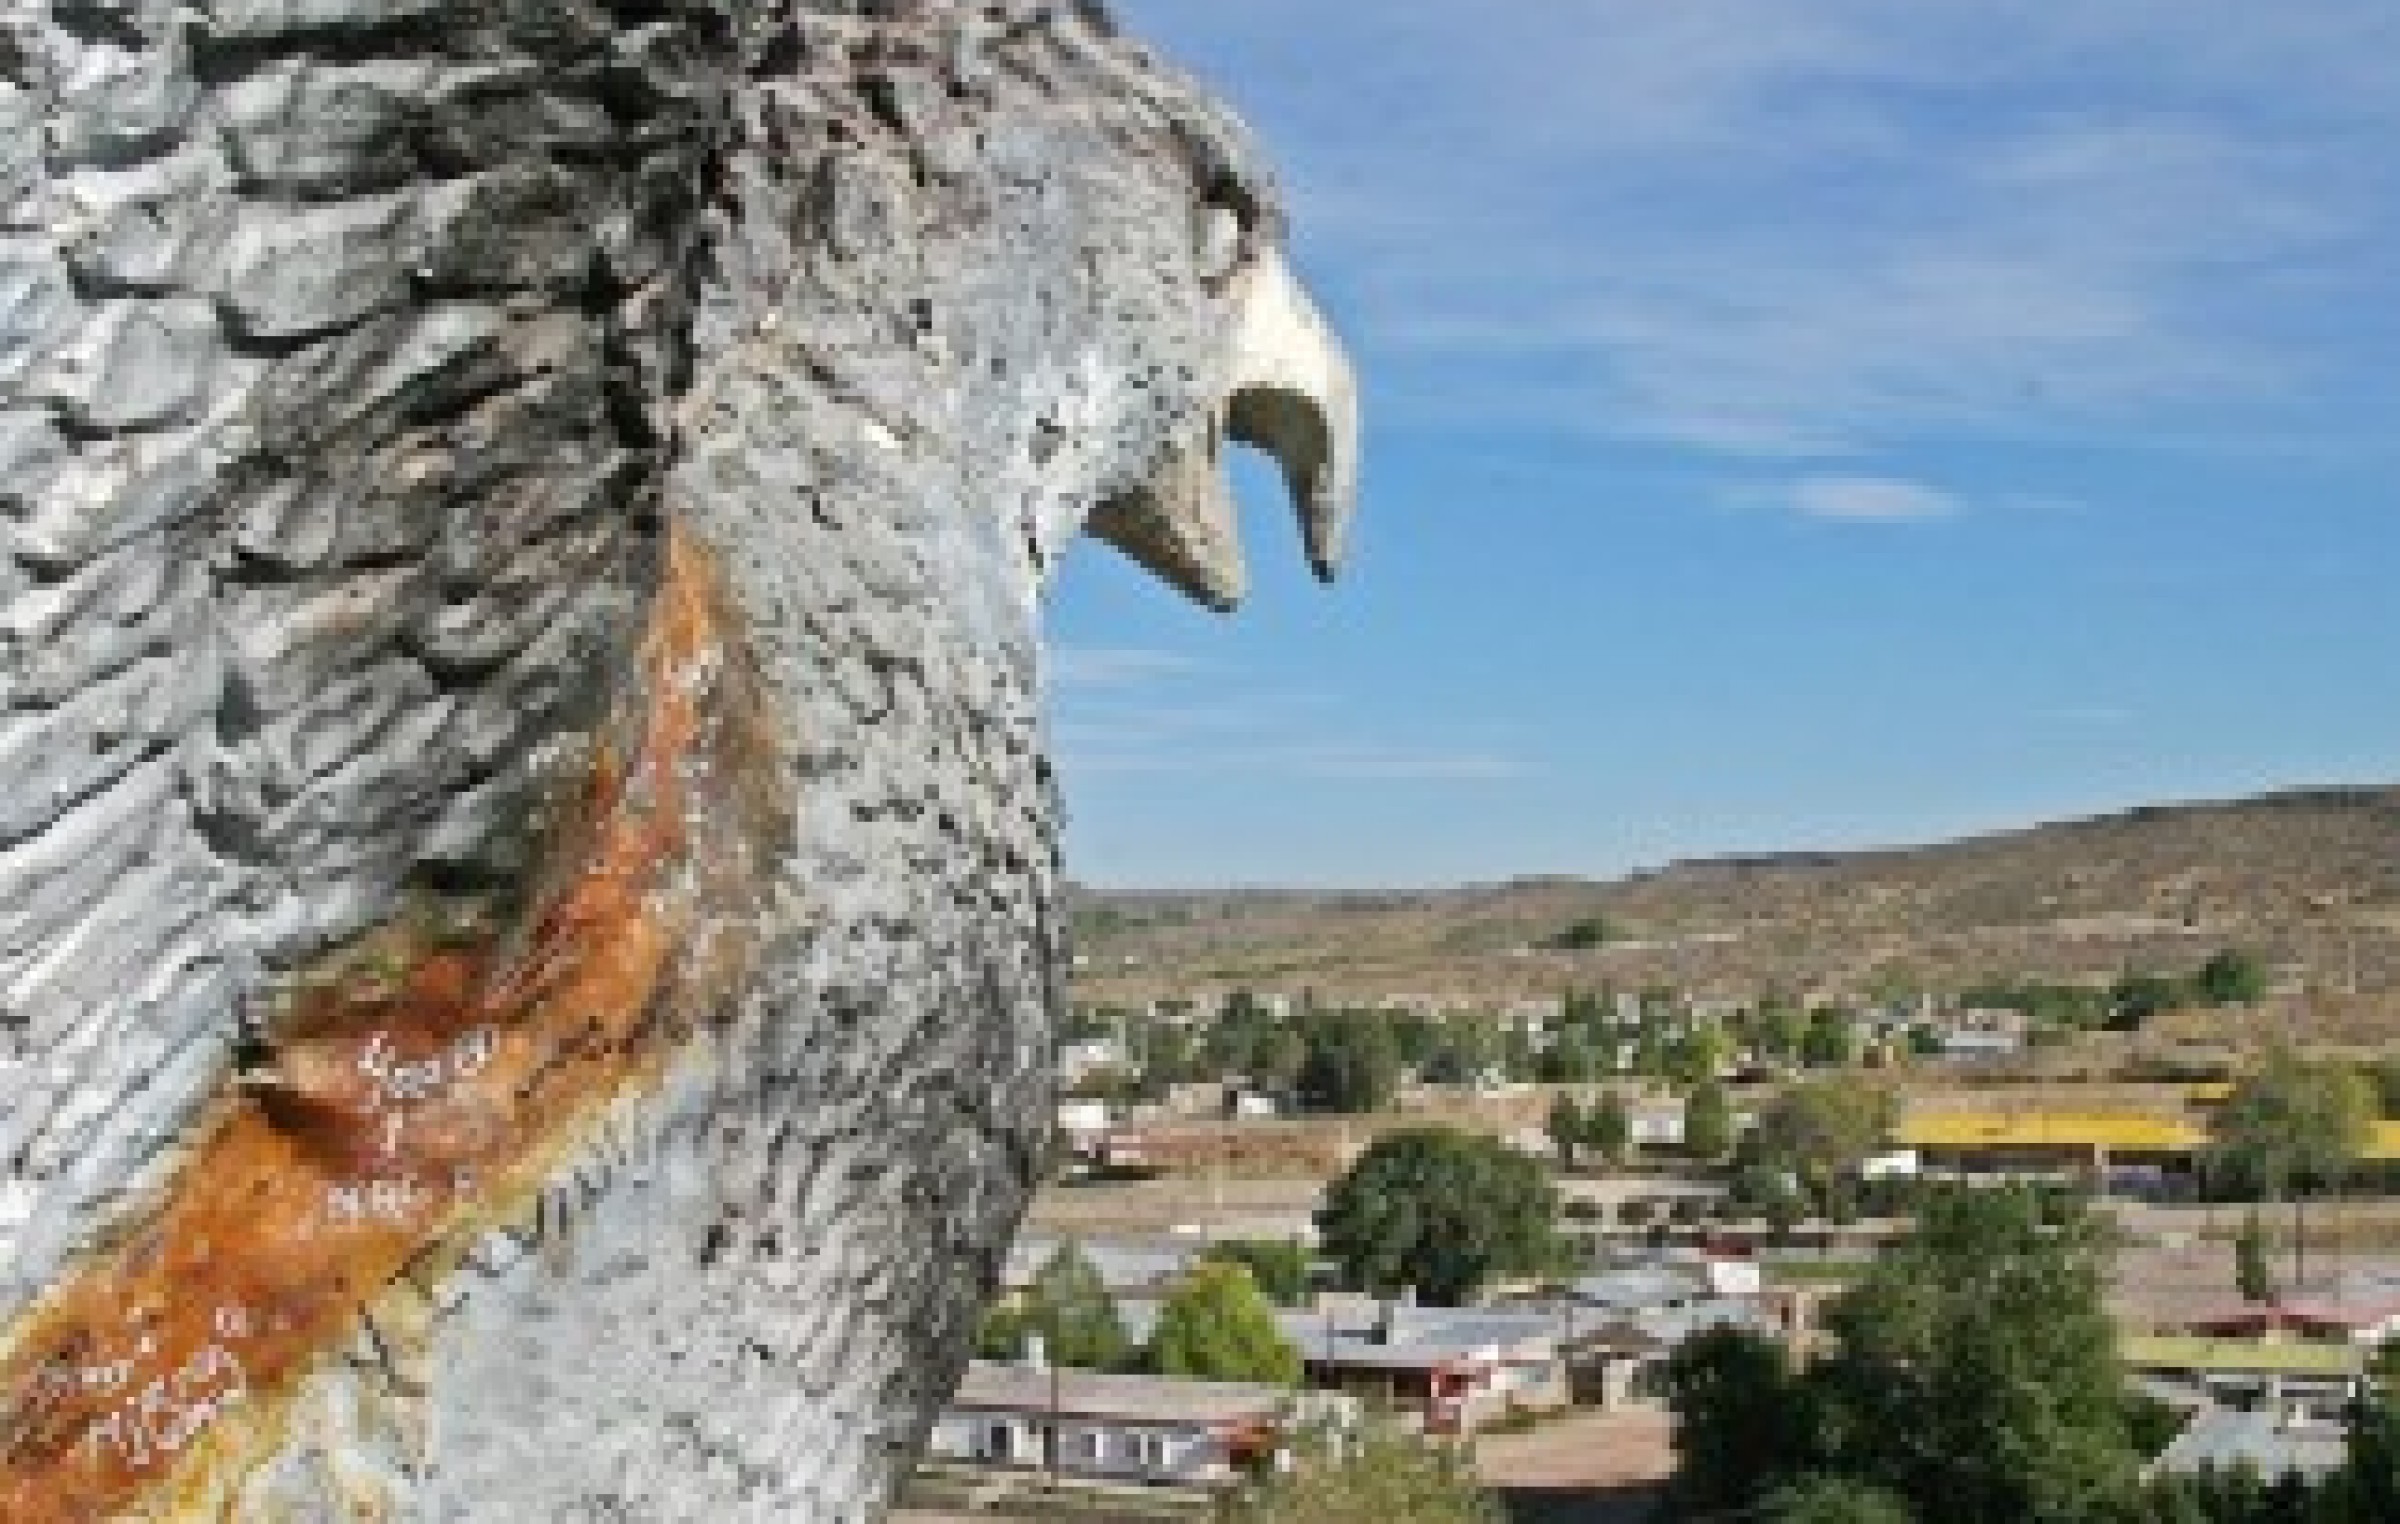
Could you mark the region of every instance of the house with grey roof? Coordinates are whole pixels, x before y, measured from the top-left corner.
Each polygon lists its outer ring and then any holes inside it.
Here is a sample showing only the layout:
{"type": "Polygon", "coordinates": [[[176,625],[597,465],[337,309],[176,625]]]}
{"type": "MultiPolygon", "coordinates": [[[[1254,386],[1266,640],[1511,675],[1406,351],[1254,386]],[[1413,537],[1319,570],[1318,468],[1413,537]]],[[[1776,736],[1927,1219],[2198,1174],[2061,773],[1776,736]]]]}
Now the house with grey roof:
{"type": "Polygon", "coordinates": [[[1555,1409],[1573,1400],[1560,1343],[1561,1320],[1547,1312],[1428,1308],[1407,1303],[1347,1304],[1329,1299],[1315,1311],[1290,1311],[1278,1315],[1284,1336],[1300,1351],[1310,1384],[1377,1403],[1435,1433],[1466,1433],[1517,1408],[1555,1409]]]}
{"type": "Polygon", "coordinates": [[[1348,1405],[1274,1386],[1104,1373],[1027,1364],[974,1363],[934,1426],[927,1453],[934,1461],[1002,1471],[1040,1471],[1072,1479],[1213,1487],[1234,1482],[1248,1470],[1273,1463],[1296,1422],[1356,1415],[1348,1405]]]}

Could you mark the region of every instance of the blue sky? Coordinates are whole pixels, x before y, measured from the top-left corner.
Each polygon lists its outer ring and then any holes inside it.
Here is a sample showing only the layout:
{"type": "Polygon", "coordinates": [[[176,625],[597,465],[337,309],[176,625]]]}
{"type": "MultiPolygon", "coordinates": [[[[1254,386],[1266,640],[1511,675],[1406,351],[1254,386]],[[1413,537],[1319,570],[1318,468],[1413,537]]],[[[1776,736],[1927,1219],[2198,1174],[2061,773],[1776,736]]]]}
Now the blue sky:
{"type": "Polygon", "coordinates": [[[1518,0],[1504,7],[1429,0],[1119,0],[1128,25],[1212,83],[1261,129],[1288,181],[1297,261],[1353,342],[1369,394],[1368,477],[1352,575],[1331,593],[1310,584],[1272,478],[1241,470],[1254,596],[1231,621],[1189,609],[1097,544],[1079,549],[1052,607],[1073,870],[1101,884],[1437,884],[1552,871],[1601,875],[1706,852],[1914,841],[2163,799],[2225,796],[2307,782],[2400,780],[2400,490],[2400,9],[2383,0],[1518,0]]]}

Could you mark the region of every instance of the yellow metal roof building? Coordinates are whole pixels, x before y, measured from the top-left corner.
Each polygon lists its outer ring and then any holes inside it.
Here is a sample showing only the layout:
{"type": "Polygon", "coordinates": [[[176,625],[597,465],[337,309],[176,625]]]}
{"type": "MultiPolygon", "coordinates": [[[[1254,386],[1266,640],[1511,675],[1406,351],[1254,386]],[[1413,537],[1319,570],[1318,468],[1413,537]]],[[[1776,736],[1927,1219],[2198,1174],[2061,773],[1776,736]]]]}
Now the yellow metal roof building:
{"type": "MultiPolygon", "coordinates": [[[[2134,1113],[2042,1111],[2002,1112],[1934,1112],[1907,1117],[1898,1128],[1898,1140],[1903,1147],[1930,1149],[1965,1149],[1998,1148],[2106,1150],[2157,1153],[2194,1153],[2206,1147],[2210,1138],[2205,1126],[2189,1120],[2134,1113]]],[[[2366,1156],[2377,1161],[2400,1160],[2400,1121],[2375,1123],[2366,1156]]]]}

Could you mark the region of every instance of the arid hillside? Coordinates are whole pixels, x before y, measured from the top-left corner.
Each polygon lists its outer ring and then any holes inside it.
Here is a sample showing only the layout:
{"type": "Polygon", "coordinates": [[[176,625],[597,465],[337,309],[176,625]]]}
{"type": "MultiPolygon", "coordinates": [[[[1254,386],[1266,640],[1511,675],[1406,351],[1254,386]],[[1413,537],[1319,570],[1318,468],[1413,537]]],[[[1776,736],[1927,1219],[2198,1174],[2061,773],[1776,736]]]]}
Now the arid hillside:
{"type": "Polygon", "coordinates": [[[1234,987],[1316,992],[1327,998],[1420,994],[1498,999],[1553,994],[1566,985],[1636,988],[1656,983],[1740,997],[1767,987],[1834,993],[1957,989],[1991,977],[2107,980],[2131,968],[2182,973],[2229,944],[2263,955],[2290,989],[2388,991],[2400,985],[2400,787],[2305,790],[2228,803],[2166,806],[1934,846],[1839,855],[1782,855],[1690,862],[1612,882],[1546,879],[1414,893],[1079,893],[1077,995],[1097,1001],[1202,994],[1234,987]]]}

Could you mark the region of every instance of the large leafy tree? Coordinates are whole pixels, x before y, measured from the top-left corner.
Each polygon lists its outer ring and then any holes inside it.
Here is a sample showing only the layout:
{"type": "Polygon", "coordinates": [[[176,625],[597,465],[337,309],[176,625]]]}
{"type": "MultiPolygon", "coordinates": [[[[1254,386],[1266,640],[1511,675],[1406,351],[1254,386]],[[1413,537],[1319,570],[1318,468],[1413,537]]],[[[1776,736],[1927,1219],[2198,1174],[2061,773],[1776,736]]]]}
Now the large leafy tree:
{"type": "Polygon", "coordinates": [[[1811,1374],[1827,1412],[1836,1469],[1909,1498],[1923,1516],[1960,1524],[2109,1519],[2134,1495],[2138,1458],[2127,1424],[2124,1378],[2103,1300],[2105,1246],[2096,1224],[2077,1209],[2052,1226],[2033,1193],[2013,1190],[1943,1192],[1926,1200],[1915,1235],[1885,1256],[1828,1315],[1836,1348],[1811,1374]]]}
{"type": "Polygon", "coordinates": [[[1895,1120],[1895,1105],[1888,1090],[1837,1076],[1790,1085],[1760,1110],[1750,1149],[1758,1161],[1821,1184],[1856,1169],[1882,1146],[1895,1120]]]}
{"type": "Polygon", "coordinates": [[[1733,1326],[1717,1326],[1694,1335],[1675,1350],[1665,1366],[1665,1393],[1676,1418],[1677,1469],[1670,1496],[1679,1514],[1739,1513],[1784,1483],[1804,1475],[1822,1459],[1823,1447],[1817,1424],[1818,1404],[1781,1345],[1762,1334],[1733,1326]]]}
{"type": "Polygon", "coordinates": [[[2350,1167],[2365,1148],[2377,1108],[2373,1086],[2349,1065],[2309,1062],[2280,1046],[2268,1054],[2256,1072],[2240,1081],[2217,1115],[2214,1128],[2217,1167],[2234,1170],[2241,1178],[2277,1196],[2305,1179],[2329,1177],[2350,1167]]]}
{"type": "Polygon", "coordinates": [[[1355,1114],[1384,1110],[1398,1087],[1400,1057],[1393,1030],[1377,1013],[1344,1010],[1315,1013],[1303,1029],[1307,1052],[1296,1078],[1296,1090],[1304,1105],[1319,1112],[1355,1114]]]}
{"type": "Polygon", "coordinates": [[[1281,1332],[1272,1307],[1245,1266],[1228,1260],[1208,1259],[1197,1264],[1162,1304],[1150,1347],[1150,1364],[1161,1374],[1186,1378],[1292,1386],[1301,1376],[1301,1356],[1281,1332]]]}
{"type": "Polygon", "coordinates": [[[1025,1292],[1015,1325],[1017,1336],[1040,1335],[1047,1360],[1061,1366],[1102,1370],[1122,1369],[1131,1363],[1134,1348],[1099,1271],[1072,1240],[1063,1242],[1036,1272],[1025,1292]]]}
{"type": "Polygon", "coordinates": [[[1414,1127],[1386,1133],[1330,1188],[1316,1218],[1323,1249],[1353,1286],[1387,1296],[1411,1290],[1435,1305],[1457,1305],[1496,1280],[1544,1274],[1557,1264],[1556,1194],[1541,1165],[1493,1138],[1442,1127],[1414,1127]]]}
{"type": "Polygon", "coordinates": [[[1205,1258],[1239,1264],[1246,1268],[1262,1294],[1277,1306],[1297,1307],[1308,1300],[1312,1281],[1312,1259],[1308,1248],[1295,1239],[1229,1239],[1216,1241],[1205,1252],[1205,1258]]]}
{"type": "Polygon", "coordinates": [[[2351,1410],[2345,1467],[2329,1484],[2328,1507],[2322,1512],[2335,1518],[2360,1522],[2400,1520],[2400,1401],[2388,1390],[2378,1390],[2361,1399],[2351,1410]]]}
{"type": "Polygon", "coordinates": [[[1813,1476],[1784,1487],[1768,1497],[1760,1511],[1767,1524],[1911,1524],[1915,1517],[1905,1501],[1890,1492],[1846,1478],[1831,1476],[1813,1476]]]}
{"type": "MultiPolygon", "coordinates": [[[[2271,1199],[2304,1198],[2307,1186],[2346,1174],[2367,1147],[2377,1106],[2372,1085],[2356,1070],[2343,1064],[2307,1062],[2286,1048],[2271,1051],[2256,1072],[2240,1081],[2215,1118],[2211,1169],[2271,1199]]],[[[2292,1235],[2296,1261],[2306,1253],[2304,1231],[2292,1235]]],[[[2304,1261],[2295,1265],[2295,1280],[2305,1279],[2304,1261]]]]}

